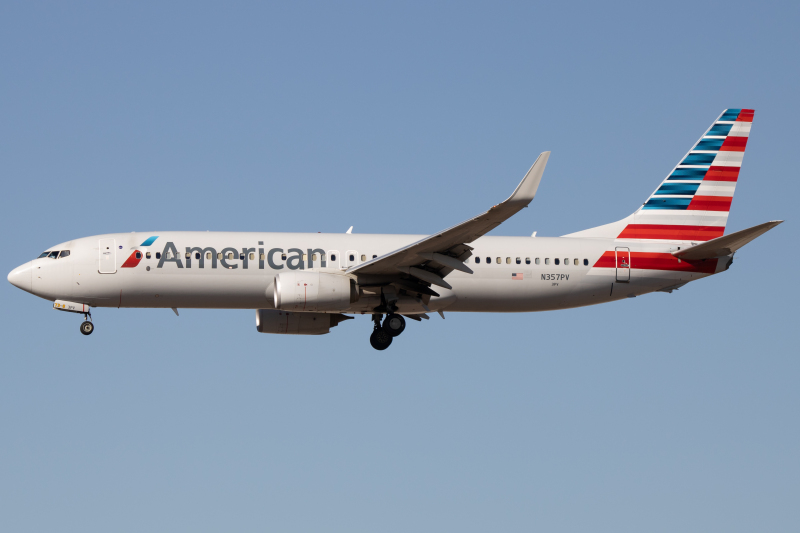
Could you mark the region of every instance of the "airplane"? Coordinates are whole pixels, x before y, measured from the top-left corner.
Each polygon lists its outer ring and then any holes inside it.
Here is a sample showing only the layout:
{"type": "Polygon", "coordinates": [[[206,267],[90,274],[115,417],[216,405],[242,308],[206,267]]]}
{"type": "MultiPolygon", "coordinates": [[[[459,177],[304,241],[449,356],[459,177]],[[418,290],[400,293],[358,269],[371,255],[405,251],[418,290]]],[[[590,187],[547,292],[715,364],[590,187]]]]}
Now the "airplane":
{"type": "Polygon", "coordinates": [[[579,307],[610,302],[658,291],[670,293],[688,283],[728,270],[739,248],[783,222],[779,219],[726,235],[725,229],[754,114],[752,109],[726,109],[637,211],[619,221],[558,237],[514,237],[485,235],[528,205],[536,195],[550,152],[541,153],[509,198],[477,216],[432,235],[352,234],[352,227],[344,234],[300,233],[169,232],[121,233],[86,237],[58,244],[8,274],[10,284],[54,303],[53,309],[85,315],[79,331],[87,336],[94,331],[90,308],[170,308],[178,315],[178,308],[255,309],[258,333],[309,335],[325,334],[354,315],[369,315],[373,323],[370,345],[384,351],[405,328],[407,319],[426,321],[430,313],[459,312],[535,312],[579,307]]]}

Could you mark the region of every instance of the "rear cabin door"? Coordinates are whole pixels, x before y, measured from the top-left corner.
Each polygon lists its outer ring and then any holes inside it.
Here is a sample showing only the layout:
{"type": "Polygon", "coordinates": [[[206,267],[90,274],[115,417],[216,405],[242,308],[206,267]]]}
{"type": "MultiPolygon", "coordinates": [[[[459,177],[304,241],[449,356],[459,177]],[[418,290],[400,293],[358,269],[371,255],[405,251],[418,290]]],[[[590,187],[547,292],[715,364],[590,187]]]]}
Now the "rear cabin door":
{"type": "Polygon", "coordinates": [[[626,247],[616,247],[615,251],[616,259],[616,282],[630,282],[630,250],[626,247]]]}
{"type": "Polygon", "coordinates": [[[115,239],[99,239],[99,273],[104,274],[111,274],[116,273],[116,248],[115,239]]]}

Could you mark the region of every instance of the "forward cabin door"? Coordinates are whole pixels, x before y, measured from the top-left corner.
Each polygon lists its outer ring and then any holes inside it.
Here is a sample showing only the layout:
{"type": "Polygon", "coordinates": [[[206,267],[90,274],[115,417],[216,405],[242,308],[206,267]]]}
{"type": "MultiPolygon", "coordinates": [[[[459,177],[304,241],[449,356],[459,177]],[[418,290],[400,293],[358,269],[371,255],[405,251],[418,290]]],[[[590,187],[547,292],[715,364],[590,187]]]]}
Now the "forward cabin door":
{"type": "Polygon", "coordinates": [[[626,247],[616,247],[615,251],[616,259],[616,282],[630,282],[630,249],[626,247]]]}
{"type": "Polygon", "coordinates": [[[104,274],[111,274],[116,273],[116,248],[115,239],[99,239],[99,273],[104,274]]]}

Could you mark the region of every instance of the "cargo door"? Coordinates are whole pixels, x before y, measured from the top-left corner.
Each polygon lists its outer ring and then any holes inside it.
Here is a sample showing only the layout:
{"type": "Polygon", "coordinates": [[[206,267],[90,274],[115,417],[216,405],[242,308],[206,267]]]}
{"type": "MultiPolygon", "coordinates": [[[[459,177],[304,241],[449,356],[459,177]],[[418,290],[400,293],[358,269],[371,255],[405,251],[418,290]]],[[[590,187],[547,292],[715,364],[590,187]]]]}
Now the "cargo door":
{"type": "Polygon", "coordinates": [[[616,247],[615,251],[616,259],[616,282],[630,282],[630,250],[626,247],[616,247]]]}
{"type": "Polygon", "coordinates": [[[116,248],[115,239],[99,239],[99,273],[104,274],[111,274],[116,273],[116,248]]]}

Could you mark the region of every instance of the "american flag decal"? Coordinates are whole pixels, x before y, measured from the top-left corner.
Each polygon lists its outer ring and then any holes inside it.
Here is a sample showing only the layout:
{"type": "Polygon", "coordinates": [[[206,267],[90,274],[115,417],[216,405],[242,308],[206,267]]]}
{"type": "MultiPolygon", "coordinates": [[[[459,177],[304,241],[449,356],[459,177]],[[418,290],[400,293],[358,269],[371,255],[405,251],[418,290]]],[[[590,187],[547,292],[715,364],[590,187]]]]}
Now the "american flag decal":
{"type": "Polygon", "coordinates": [[[523,273],[512,273],[511,279],[514,280],[523,280],[523,273]]]}

